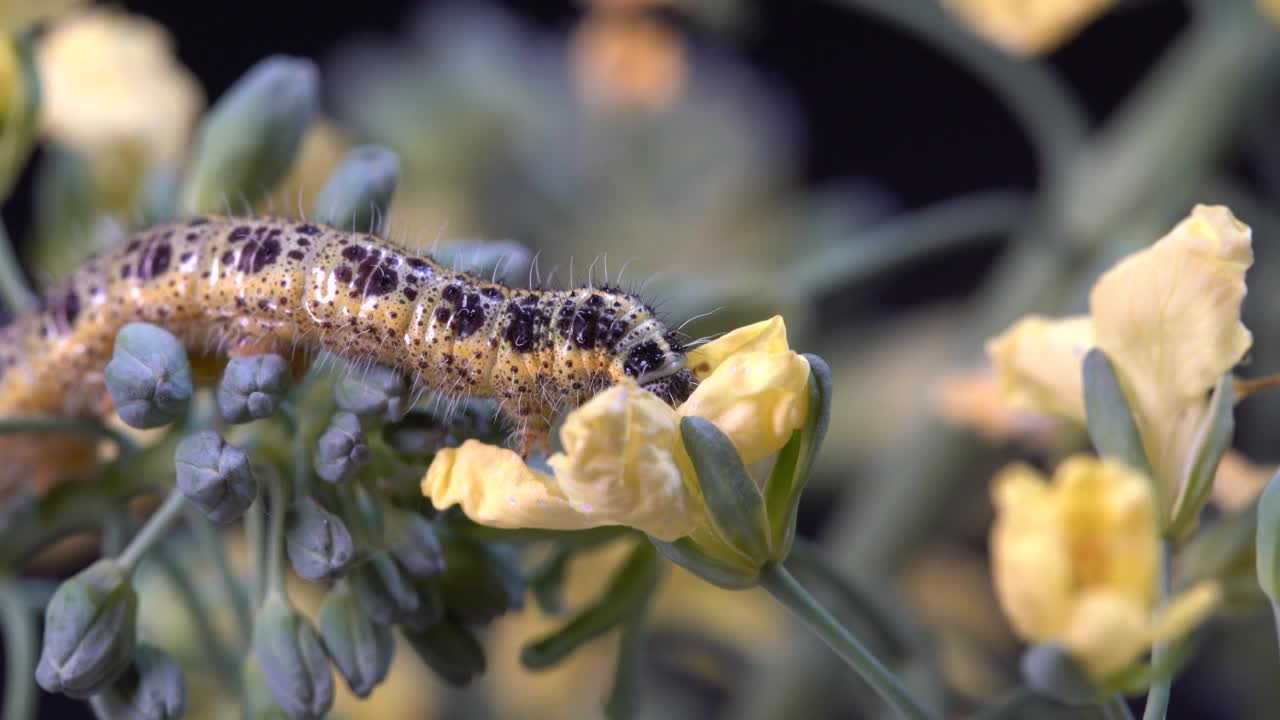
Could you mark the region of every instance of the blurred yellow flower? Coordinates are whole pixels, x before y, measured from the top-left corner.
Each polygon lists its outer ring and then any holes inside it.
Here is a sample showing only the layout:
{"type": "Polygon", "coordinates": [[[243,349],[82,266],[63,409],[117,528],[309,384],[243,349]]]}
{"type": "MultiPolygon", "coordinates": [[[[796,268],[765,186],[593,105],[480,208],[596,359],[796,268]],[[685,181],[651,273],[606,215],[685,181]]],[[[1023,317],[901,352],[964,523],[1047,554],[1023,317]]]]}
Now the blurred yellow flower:
{"type": "Polygon", "coordinates": [[[493,526],[572,530],[607,525],[629,525],[667,542],[685,536],[703,523],[705,512],[690,462],[680,442],[679,419],[689,414],[712,420],[734,443],[748,465],[776,453],[807,418],[809,363],[787,347],[785,326],[780,316],[739,329],[688,354],[689,365],[702,382],[684,404],[674,409],[627,378],[568,414],[559,434],[565,451],[547,459],[554,475],[528,467],[516,452],[473,441],[439,452],[422,481],[422,491],[440,509],[458,503],[472,520],[493,526]]]}
{"type": "Polygon", "coordinates": [[[996,476],[992,492],[997,515],[990,539],[994,580],[999,601],[1016,634],[1029,643],[1059,642],[1094,679],[1102,680],[1124,669],[1157,642],[1179,638],[1208,616],[1220,601],[1220,588],[1210,580],[1178,594],[1163,608],[1156,607],[1159,544],[1154,501],[1150,485],[1142,475],[1115,462],[1079,455],[1060,464],[1051,481],[1026,465],[1011,466],[996,476]]]}
{"type": "Polygon", "coordinates": [[[1116,0],[942,0],[945,7],[979,36],[1010,53],[1020,55],[1034,55],[1054,50],[1112,7],[1116,0]]]}
{"type": "Polygon", "coordinates": [[[580,95],[589,105],[601,109],[617,111],[658,111],[667,107],[677,98],[685,83],[687,72],[684,46],[677,33],[661,21],[643,14],[627,12],[595,12],[583,19],[574,31],[570,43],[570,60],[574,78],[580,95]]]}
{"type": "Polygon", "coordinates": [[[1017,407],[1052,413],[1083,423],[1082,360],[1090,347],[1101,347],[1113,365],[1135,417],[1145,451],[1162,492],[1166,513],[1176,508],[1190,468],[1196,433],[1209,408],[1209,390],[1240,361],[1251,344],[1251,335],[1239,320],[1245,290],[1244,274],[1252,262],[1251,232],[1224,207],[1197,205],[1189,216],[1152,246],[1125,258],[1095,282],[1090,298],[1090,315],[1055,320],[1034,316],[1021,320],[986,346],[1002,382],[1005,398],[1017,407]]]}
{"type": "Polygon", "coordinates": [[[10,31],[22,31],[33,25],[58,16],[80,5],[86,4],[86,0],[5,0],[0,6],[0,27],[10,31]]]}
{"type": "Polygon", "coordinates": [[[36,52],[44,96],[40,120],[42,132],[50,139],[82,153],[89,161],[95,187],[109,209],[128,211],[148,171],[156,166],[180,164],[185,156],[191,129],[203,106],[203,94],[194,77],[176,61],[168,31],[152,21],[113,9],[97,8],[62,18],[39,42],[36,52]]]}

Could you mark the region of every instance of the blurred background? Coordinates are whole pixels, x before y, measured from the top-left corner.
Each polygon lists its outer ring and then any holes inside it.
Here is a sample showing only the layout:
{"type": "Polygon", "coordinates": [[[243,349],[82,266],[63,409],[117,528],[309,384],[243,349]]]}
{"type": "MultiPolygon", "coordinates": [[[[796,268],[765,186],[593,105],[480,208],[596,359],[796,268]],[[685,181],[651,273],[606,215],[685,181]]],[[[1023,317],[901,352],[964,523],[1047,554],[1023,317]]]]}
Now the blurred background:
{"type": "MultiPolygon", "coordinates": [[[[1224,202],[1254,228],[1257,258],[1245,314],[1256,344],[1246,375],[1280,370],[1280,288],[1265,281],[1280,262],[1279,34],[1266,14],[1235,0],[1046,3],[1098,7],[1096,21],[1014,42],[948,12],[935,0],[455,2],[369,0],[332,6],[298,1],[176,3],[153,0],[110,5],[154,22],[198,87],[191,120],[258,60],[277,52],[313,58],[322,69],[325,102],[290,179],[256,208],[292,215],[312,199],[346,148],[373,141],[397,151],[404,169],[389,221],[390,235],[406,245],[448,249],[455,240],[517,241],[536,253],[543,284],[582,283],[590,266],[640,293],[691,337],[707,336],[775,314],[785,316],[792,347],[824,356],[834,369],[836,403],[829,441],[801,510],[800,531],[846,575],[887,580],[875,600],[910,628],[904,648],[847,618],[922,691],[945,698],[960,718],[1016,687],[1019,646],[999,613],[986,568],[990,473],[1013,456],[1048,464],[1084,442],[1080,432],[999,408],[982,368],[981,342],[1028,310],[1079,311],[1093,278],[1116,258],[1154,241],[1196,202],[1224,202]]],[[[645,667],[644,717],[871,717],[880,711],[865,689],[763,596],[713,590],[673,568],[663,588],[645,667]]],[[[519,645],[554,623],[533,604],[494,626],[488,675],[468,690],[447,690],[402,652],[391,681],[364,704],[340,703],[334,717],[597,717],[611,681],[614,638],[602,638],[553,671],[537,674],[519,667],[519,645]]],[[[93,166],[50,129],[3,208],[4,219],[38,287],[68,271],[85,253],[145,221],[146,172],[95,178],[93,166]]],[[[1205,635],[1194,663],[1176,685],[1170,718],[1269,718],[1280,700],[1274,635],[1256,587],[1246,587],[1205,635]]],[[[1277,397],[1262,395],[1240,406],[1238,496],[1219,505],[1224,515],[1243,506],[1280,455],[1270,429],[1280,413],[1277,397]]],[[[588,599],[618,555],[606,549],[574,566],[569,601],[588,599]]],[[[150,632],[198,659],[200,643],[180,621],[155,614],[150,632]]],[[[89,717],[81,704],[45,696],[42,717],[89,717]]],[[[198,678],[192,685],[194,717],[236,717],[236,708],[201,710],[198,678]]]]}

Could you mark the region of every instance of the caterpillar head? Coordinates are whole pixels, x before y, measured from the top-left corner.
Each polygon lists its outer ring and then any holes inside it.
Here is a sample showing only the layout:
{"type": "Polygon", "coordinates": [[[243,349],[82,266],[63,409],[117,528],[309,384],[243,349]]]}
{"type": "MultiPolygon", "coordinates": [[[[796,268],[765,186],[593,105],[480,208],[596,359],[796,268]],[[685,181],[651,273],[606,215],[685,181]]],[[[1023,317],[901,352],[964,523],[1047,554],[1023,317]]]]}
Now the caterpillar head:
{"type": "Polygon", "coordinates": [[[697,383],[696,377],[686,366],[686,356],[675,334],[654,332],[648,337],[628,347],[622,355],[623,372],[634,379],[643,387],[673,406],[678,405],[689,397],[697,383]]]}

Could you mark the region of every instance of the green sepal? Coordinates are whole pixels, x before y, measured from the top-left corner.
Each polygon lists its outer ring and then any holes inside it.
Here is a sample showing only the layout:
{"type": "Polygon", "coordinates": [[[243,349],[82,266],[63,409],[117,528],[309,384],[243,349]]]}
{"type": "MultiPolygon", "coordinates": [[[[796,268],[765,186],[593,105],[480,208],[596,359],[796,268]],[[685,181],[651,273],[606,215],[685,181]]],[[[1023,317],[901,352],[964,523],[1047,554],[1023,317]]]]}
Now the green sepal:
{"type": "Polygon", "coordinates": [[[669,543],[650,536],[649,540],[661,555],[669,561],[686,569],[708,582],[724,589],[739,590],[754,587],[759,584],[759,569],[732,564],[710,556],[701,549],[688,536],[669,543]]]}
{"type": "Polygon", "coordinates": [[[1100,456],[1121,461],[1130,467],[1145,473],[1154,483],[1154,477],[1131,409],[1110,361],[1100,348],[1093,348],[1086,355],[1083,362],[1083,388],[1088,432],[1094,447],[1100,456]]]}
{"type": "Polygon", "coordinates": [[[708,511],[710,521],[717,535],[732,548],[746,557],[760,563],[767,561],[770,549],[763,496],[748,473],[734,444],[712,421],[696,416],[686,416],[680,420],[680,430],[684,445],[692,461],[708,511]]]}
{"type": "Polygon", "coordinates": [[[561,628],[525,646],[521,653],[521,662],[530,669],[543,669],[558,663],[582,645],[641,613],[648,601],[660,577],[660,564],[654,548],[646,543],[639,543],[611,579],[608,589],[596,601],[561,628]]]}
{"type": "Polygon", "coordinates": [[[764,494],[772,550],[771,559],[778,561],[785,559],[794,539],[797,511],[802,493],[807,484],[814,459],[825,437],[829,423],[832,388],[831,371],[826,362],[817,355],[804,354],[810,368],[809,381],[809,407],[806,422],[792,437],[778,454],[772,471],[766,483],[764,494]]]}
{"type": "Polygon", "coordinates": [[[1220,378],[1211,396],[1210,404],[1200,425],[1196,431],[1193,458],[1182,479],[1181,492],[1169,525],[1169,534],[1174,537],[1184,537],[1193,532],[1201,511],[1211,492],[1218,467],[1223,456],[1230,446],[1234,429],[1234,378],[1228,372],[1220,378]]]}

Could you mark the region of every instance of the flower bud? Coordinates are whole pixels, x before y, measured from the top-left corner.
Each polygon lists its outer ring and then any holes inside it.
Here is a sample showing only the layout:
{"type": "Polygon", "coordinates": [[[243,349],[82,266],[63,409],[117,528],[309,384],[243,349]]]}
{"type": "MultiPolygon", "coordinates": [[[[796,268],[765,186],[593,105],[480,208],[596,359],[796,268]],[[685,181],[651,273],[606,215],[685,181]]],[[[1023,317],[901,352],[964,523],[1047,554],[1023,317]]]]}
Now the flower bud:
{"type": "Polygon", "coordinates": [[[397,564],[386,554],[378,554],[366,563],[361,564],[351,570],[348,577],[353,592],[365,612],[377,623],[387,625],[398,623],[415,616],[422,607],[417,593],[397,564]]]}
{"type": "Polygon", "coordinates": [[[1096,703],[1099,699],[1099,692],[1085,671],[1065,649],[1056,644],[1041,644],[1030,647],[1022,656],[1020,666],[1023,677],[1029,687],[1066,705],[1086,705],[1096,703]]]}
{"type": "Polygon", "coordinates": [[[141,645],[135,650],[133,663],[111,687],[96,697],[95,709],[102,720],[177,720],[185,715],[187,692],[184,675],[172,657],[160,649],[146,645],[141,645]]]}
{"type": "Polygon", "coordinates": [[[339,229],[371,232],[379,235],[384,228],[391,201],[400,173],[400,163],[395,153],[382,146],[368,145],[353,149],[345,155],[317,197],[315,212],[318,220],[339,229]]]}
{"type": "Polygon", "coordinates": [[[445,569],[445,561],[444,550],[431,522],[421,515],[406,511],[394,511],[389,520],[393,534],[391,550],[399,564],[414,578],[425,579],[435,576],[445,569]]]}
{"type": "Polygon", "coordinates": [[[332,705],[334,696],[333,680],[328,657],[316,632],[306,618],[292,608],[276,593],[267,598],[254,621],[253,636],[254,653],[270,691],[276,702],[291,719],[300,720],[324,717],[332,705]]]}
{"type": "Polygon", "coordinates": [[[198,507],[215,523],[228,524],[239,518],[254,501],[258,490],[257,483],[251,472],[248,457],[242,449],[226,443],[216,431],[204,430],[187,436],[180,441],[175,452],[175,465],[178,487],[189,500],[198,507]]]}
{"type": "Polygon", "coordinates": [[[390,626],[374,622],[359,606],[346,584],[341,583],[327,594],[320,608],[319,625],[321,638],[329,655],[355,695],[364,698],[387,677],[394,651],[394,640],[390,626]]]}
{"type": "Polygon", "coordinates": [[[474,677],[484,672],[486,663],[483,647],[467,629],[455,620],[444,619],[421,631],[408,631],[403,634],[420,658],[446,681],[455,685],[466,685],[474,677]]]}
{"type": "Polygon", "coordinates": [[[257,356],[232,358],[227,365],[217,389],[217,401],[221,418],[230,423],[243,423],[268,417],[273,414],[291,385],[290,369],[287,361],[276,353],[257,356]]]}
{"type": "Polygon", "coordinates": [[[456,539],[447,539],[445,543],[445,571],[437,577],[447,607],[463,621],[480,624],[490,622],[507,611],[521,606],[524,590],[524,577],[513,559],[505,555],[496,548],[456,539]]]}
{"type": "Polygon", "coordinates": [[[372,366],[366,369],[349,369],[335,389],[335,400],[339,408],[360,415],[382,415],[387,421],[395,421],[404,417],[410,406],[410,389],[402,374],[392,369],[382,366],[372,366]]]}
{"type": "Polygon", "coordinates": [[[319,104],[319,75],[316,66],[310,60],[274,55],[256,64],[225,93],[206,115],[199,129],[193,163],[184,194],[184,205],[192,213],[223,211],[228,203],[244,202],[252,204],[271,190],[283,179],[293,162],[319,104]]]}
{"type": "Polygon", "coordinates": [[[165,425],[185,413],[193,391],[192,373],[185,349],[176,337],[162,328],[144,323],[128,323],[116,335],[113,356],[105,370],[105,382],[117,412],[126,423],[135,428],[151,428],[165,425]]]}
{"type": "Polygon", "coordinates": [[[336,483],[343,481],[357,467],[367,461],[369,452],[358,418],[350,412],[341,412],[334,415],[328,428],[318,437],[314,459],[315,473],[327,482],[336,483]]]}
{"type": "Polygon", "coordinates": [[[245,659],[241,668],[241,684],[247,720],[288,720],[289,716],[275,701],[273,694],[262,671],[262,667],[253,654],[249,654],[245,659]]]}
{"type": "Polygon", "coordinates": [[[451,244],[444,252],[451,267],[483,277],[491,277],[514,286],[528,285],[533,253],[521,243],[511,240],[467,240],[451,244]]]}
{"type": "Polygon", "coordinates": [[[286,535],[286,550],[294,571],[303,578],[314,581],[330,579],[344,572],[354,556],[354,546],[352,538],[346,526],[339,517],[329,512],[311,498],[307,497],[298,502],[291,511],[289,525],[286,535]]]}
{"type": "Polygon", "coordinates": [[[126,670],[134,647],[137,598],[126,570],[113,560],[103,558],[60,585],[46,607],[44,644],[36,672],[37,683],[48,692],[65,694],[77,698],[85,698],[104,689],[126,670]]]}

